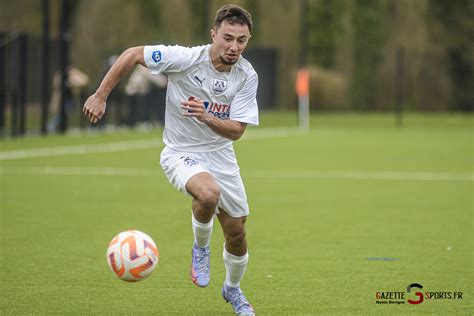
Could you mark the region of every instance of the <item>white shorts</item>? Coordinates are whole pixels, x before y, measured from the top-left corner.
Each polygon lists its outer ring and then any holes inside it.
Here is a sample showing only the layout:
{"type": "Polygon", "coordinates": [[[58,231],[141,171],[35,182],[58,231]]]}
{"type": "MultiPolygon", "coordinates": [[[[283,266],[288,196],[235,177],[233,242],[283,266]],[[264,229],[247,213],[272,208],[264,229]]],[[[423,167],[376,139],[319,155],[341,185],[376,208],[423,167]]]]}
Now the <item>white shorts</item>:
{"type": "Polygon", "coordinates": [[[199,173],[204,172],[210,173],[216,180],[221,189],[221,193],[215,213],[219,213],[218,207],[224,210],[232,217],[238,218],[249,215],[249,209],[245,189],[240,174],[235,154],[231,146],[217,151],[200,153],[181,152],[165,147],[160,156],[160,163],[170,183],[180,191],[189,195],[185,187],[189,179],[193,176],[199,173]]]}

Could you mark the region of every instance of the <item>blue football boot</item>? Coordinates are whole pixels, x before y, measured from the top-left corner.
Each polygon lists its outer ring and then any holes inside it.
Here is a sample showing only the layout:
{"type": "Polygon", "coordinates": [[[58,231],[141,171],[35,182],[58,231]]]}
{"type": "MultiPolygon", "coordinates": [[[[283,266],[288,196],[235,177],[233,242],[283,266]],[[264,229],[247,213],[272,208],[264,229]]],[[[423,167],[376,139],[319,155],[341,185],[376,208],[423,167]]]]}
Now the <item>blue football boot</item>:
{"type": "Polygon", "coordinates": [[[192,261],[190,273],[191,278],[193,283],[199,287],[204,287],[208,286],[210,279],[210,251],[209,246],[205,248],[201,248],[194,243],[192,250],[192,261]]]}
{"type": "Polygon", "coordinates": [[[222,290],[222,295],[225,301],[231,303],[234,310],[237,315],[241,315],[254,316],[255,312],[252,306],[245,297],[240,287],[235,288],[227,286],[224,282],[222,290]]]}

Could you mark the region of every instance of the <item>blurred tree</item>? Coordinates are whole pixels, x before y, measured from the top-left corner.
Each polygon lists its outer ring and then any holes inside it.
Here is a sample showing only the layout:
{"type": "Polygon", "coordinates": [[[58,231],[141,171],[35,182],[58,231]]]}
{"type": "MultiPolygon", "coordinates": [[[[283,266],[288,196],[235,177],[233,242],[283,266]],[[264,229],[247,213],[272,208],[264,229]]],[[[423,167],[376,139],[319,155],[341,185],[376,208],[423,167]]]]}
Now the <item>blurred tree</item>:
{"type": "Polygon", "coordinates": [[[209,31],[212,26],[212,23],[209,10],[210,0],[188,0],[188,5],[193,16],[193,18],[191,21],[192,25],[191,30],[194,35],[193,45],[200,45],[207,42],[209,39],[209,31]]]}
{"type": "Polygon", "coordinates": [[[160,30],[159,37],[157,37],[158,43],[169,44],[173,45],[177,44],[185,46],[191,46],[198,42],[202,44],[196,37],[196,33],[192,30],[195,28],[195,18],[194,14],[190,9],[188,0],[174,0],[172,2],[165,0],[160,0],[160,10],[162,21],[162,29],[160,30]]]}
{"type": "Polygon", "coordinates": [[[453,100],[451,108],[466,111],[474,111],[474,51],[473,47],[474,43],[474,1],[470,0],[458,0],[454,1],[446,0],[430,0],[428,7],[428,22],[431,26],[431,34],[441,46],[445,46],[447,58],[448,67],[452,82],[452,92],[453,100]]]}
{"type": "Polygon", "coordinates": [[[136,1],[139,8],[139,12],[142,18],[143,23],[149,30],[155,34],[159,34],[163,23],[161,15],[161,0],[139,0],[136,1]]]}
{"type": "Polygon", "coordinates": [[[383,57],[383,50],[387,31],[384,22],[386,15],[386,0],[356,0],[353,2],[352,23],[353,30],[352,49],[352,54],[353,64],[350,89],[352,108],[359,110],[373,110],[376,106],[376,95],[378,79],[378,69],[383,57]]]}
{"type": "Polygon", "coordinates": [[[294,91],[294,81],[298,64],[298,55],[300,42],[298,34],[300,25],[294,21],[299,21],[300,13],[300,5],[295,5],[295,1],[283,0],[258,0],[258,4],[261,12],[258,17],[258,35],[258,42],[251,40],[249,46],[255,46],[259,45],[278,49],[278,61],[277,74],[275,77],[277,93],[277,107],[286,108],[296,108],[296,99],[294,91]]]}
{"type": "MultiPolygon", "coordinates": [[[[38,0],[34,1],[30,0],[18,0],[12,1],[0,0],[0,31],[13,32],[22,32],[37,36],[41,36],[42,28],[42,2],[38,0]]],[[[59,33],[59,23],[61,0],[51,0],[49,4],[50,10],[50,19],[51,27],[50,34],[52,38],[57,38],[59,33]]]]}
{"type": "Polygon", "coordinates": [[[322,0],[314,1],[309,1],[309,59],[310,63],[326,68],[332,68],[335,66],[337,55],[337,45],[342,33],[344,32],[343,21],[343,17],[346,6],[344,0],[322,0]]]}
{"type": "MultiPolygon", "coordinates": [[[[309,0],[309,62],[318,76],[313,83],[321,93],[312,98],[319,109],[391,110],[393,106],[394,92],[395,54],[400,47],[405,49],[406,59],[404,84],[408,109],[425,111],[457,109],[473,110],[474,34],[474,1],[470,0],[332,0],[309,0]],[[322,98],[326,104],[322,108],[322,98]]],[[[167,44],[193,45],[211,42],[208,30],[212,25],[215,11],[229,0],[175,0],[171,2],[163,0],[77,0],[77,7],[72,22],[72,35],[71,60],[73,64],[88,74],[92,81],[91,88],[94,88],[102,65],[111,55],[119,54],[129,46],[160,43],[167,44]]],[[[295,108],[294,77],[298,61],[301,8],[292,0],[235,0],[231,1],[248,9],[253,16],[254,30],[249,47],[264,46],[277,49],[278,69],[274,79],[277,83],[278,106],[282,108],[295,108]]],[[[41,34],[41,0],[25,0],[0,1],[0,32],[23,32],[38,38],[41,34]]],[[[61,0],[50,0],[51,38],[58,39],[61,0]]],[[[53,62],[50,68],[55,70],[58,66],[53,62]]],[[[53,56],[58,50],[52,49],[53,56]]]]}
{"type": "Polygon", "coordinates": [[[258,35],[260,27],[260,19],[259,17],[260,13],[260,9],[258,0],[246,0],[244,4],[244,8],[248,10],[250,12],[252,19],[253,26],[252,35],[252,40],[253,42],[257,42],[259,41],[259,37],[258,35]]]}
{"type": "Polygon", "coordinates": [[[164,41],[164,32],[162,28],[161,0],[142,0],[138,1],[118,0],[83,1],[78,4],[77,13],[74,19],[72,33],[73,43],[71,53],[71,60],[76,66],[87,73],[92,80],[92,88],[96,87],[101,79],[101,70],[110,56],[120,54],[128,47],[164,41]]]}

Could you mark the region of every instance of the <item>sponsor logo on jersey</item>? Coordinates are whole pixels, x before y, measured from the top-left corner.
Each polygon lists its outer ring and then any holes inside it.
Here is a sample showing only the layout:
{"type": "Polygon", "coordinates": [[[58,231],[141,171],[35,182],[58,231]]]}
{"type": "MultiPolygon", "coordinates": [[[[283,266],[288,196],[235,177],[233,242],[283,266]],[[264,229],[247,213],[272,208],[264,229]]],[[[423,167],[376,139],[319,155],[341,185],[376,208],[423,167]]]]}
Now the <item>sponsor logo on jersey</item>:
{"type": "Polygon", "coordinates": [[[208,112],[209,113],[220,119],[229,119],[230,113],[230,105],[225,104],[221,104],[212,102],[204,101],[204,105],[208,112]]]}
{"type": "Polygon", "coordinates": [[[152,52],[152,56],[151,56],[153,60],[153,61],[157,63],[161,61],[162,55],[161,56],[161,51],[157,50],[159,51],[154,51],[152,52]]]}
{"type": "MultiPolygon", "coordinates": [[[[203,101],[203,104],[205,108],[208,112],[209,113],[220,119],[229,119],[230,117],[230,105],[225,104],[221,104],[207,101],[203,101]]],[[[188,98],[188,101],[196,100],[194,99],[196,98],[192,96],[188,98]]],[[[189,111],[187,112],[191,112],[193,111],[189,111]]]]}
{"type": "Polygon", "coordinates": [[[227,81],[225,80],[218,79],[214,79],[213,86],[213,90],[216,95],[222,94],[226,90],[227,86],[227,81]]]}

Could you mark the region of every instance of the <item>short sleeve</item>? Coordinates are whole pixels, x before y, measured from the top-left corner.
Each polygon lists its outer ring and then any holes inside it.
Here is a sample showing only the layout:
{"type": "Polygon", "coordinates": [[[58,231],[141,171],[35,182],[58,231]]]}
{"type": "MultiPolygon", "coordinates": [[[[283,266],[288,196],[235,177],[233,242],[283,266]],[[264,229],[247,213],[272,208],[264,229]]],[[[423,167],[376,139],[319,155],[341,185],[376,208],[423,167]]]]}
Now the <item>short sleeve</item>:
{"type": "Polygon", "coordinates": [[[259,118],[258,107],[256,97],[258,85],[258,76],[254,71],[247,79],[242,88],[234,97],[231,103],[230,112],[230,119],[249,124],[254,125],[259,125],[259,118]]]}
{"type": "Polygon", "coordinates": [[[167,73],[178,72],[186,69],[192,65],[199,56],[200,51],[202,50],[201,47],[195,47],[191,48],[179,46],[153,45],[153,46],[144,46],[144,60],[146,65],[150,70],[152,74],[167,73]]]}

